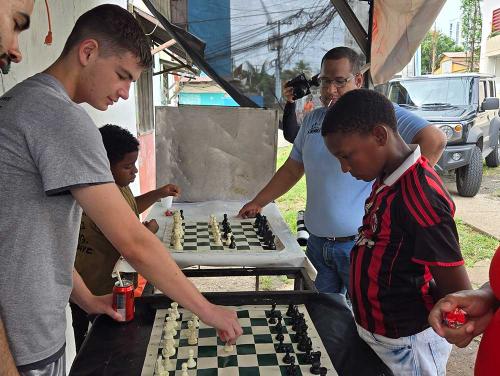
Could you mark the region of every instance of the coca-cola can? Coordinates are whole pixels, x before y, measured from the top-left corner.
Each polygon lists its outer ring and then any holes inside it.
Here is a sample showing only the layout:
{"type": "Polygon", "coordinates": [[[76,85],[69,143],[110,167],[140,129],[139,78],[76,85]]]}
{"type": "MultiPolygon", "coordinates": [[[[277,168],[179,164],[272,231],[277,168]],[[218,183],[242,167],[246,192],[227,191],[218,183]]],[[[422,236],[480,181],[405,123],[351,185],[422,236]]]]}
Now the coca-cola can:
{"type": "Polygon", "coordinates": [[[122,321],[127,322],[133,320],[135,307],[134,306],[134,287],[132,282],[128,280],[122,280],[122,285],[118,280],[113,288],[113,299],[112,306],[115,311],[119,313],[123,317],[122,321]]]}

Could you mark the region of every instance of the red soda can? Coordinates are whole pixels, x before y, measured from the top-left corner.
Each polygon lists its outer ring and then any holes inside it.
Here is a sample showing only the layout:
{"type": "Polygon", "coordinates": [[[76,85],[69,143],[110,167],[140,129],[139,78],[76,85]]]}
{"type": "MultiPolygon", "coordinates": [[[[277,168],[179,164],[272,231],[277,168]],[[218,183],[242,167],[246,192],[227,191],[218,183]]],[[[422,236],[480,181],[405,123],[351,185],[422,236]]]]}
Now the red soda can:
{"type": "Polygon", "coordinates": [[[467,321],[468,316],[466,312],[463,310],[459,308],[455,308],[453,311],[445,313],[443,316],[443,322],[449,327],[454,329],[459,328],[464,325],[467,321]]]}
{"type": "Polygon", "coordinates": [[[132,282],[128,280],[122,280],[122,285],[118,280],[113,288],[113,296],[112,309],[121,314],[124,319],[121,321],[128,322],[133,320],[135,307],[134,306],[134,287],[132,282]]]}

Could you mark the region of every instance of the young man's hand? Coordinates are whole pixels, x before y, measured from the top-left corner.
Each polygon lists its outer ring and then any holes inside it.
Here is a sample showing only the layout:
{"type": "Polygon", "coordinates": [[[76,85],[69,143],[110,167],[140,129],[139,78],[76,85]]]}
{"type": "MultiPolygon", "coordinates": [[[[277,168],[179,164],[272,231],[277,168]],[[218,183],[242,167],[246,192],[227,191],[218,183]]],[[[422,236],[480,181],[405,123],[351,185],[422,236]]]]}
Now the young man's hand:
{"type": "Polygon", "coordinates": [[[253,200],[243,206],[240,210],[238,214],[238,216],[242,217],[243,218],[252,218],[256,216],[257,214],[261,212],[262,208],[262,206],[253,200]]]}
{"type": "Polygon", "coordinates": [[[211,305],[207,311],[200,316],[200,320],[204,322],[204,323],[217,329],[219,336],[223,342],[227,342],[234,344],[236,340],[243,332],[240,324],[239,324],[236,312],[216,305],[211,305]]]}
{"type": "Polygon", "coordinates": [[[149,221],[144,221],[143,223],[146,228],[147,228],[154,234],[159,230],[159,226],[156,220],[154,219],[153,219],[149,221]]]}
{"type": "Polygon", "coordinates": [[[123,316],[112,309],[112,294],[106,294],[108,295],[96,296],[94,295],[86,307],[81,307],[89,314],[106,314],[112,318],[117,321],[123,321],[123,316]]]}
{"type": "Polygon", "coordinates": [[[283,97],[290,103],[294,103],[293,96],[293,87],[288,87],[284,86],[283,89],[283,97]]]}
{"type": "Polygon", "coordinates": [[[168,184],[159,188],[158,187],[159,194],[160,192],[161,197],[166,197],[170,196],[179,197],[181,193],[181,189],[177,186],[173,184],[168,184]]]}
{"type": "Polygon", "coordinates": [[[429,315],[428,321],[435,331],[449,342],[459,347],[464,347],[468,345],[474,337],[484,332],[494,313],[495,297],[489,286],[478,290],[467,290],[461,291],[447,295],[436,303],[429,315]],[[463,309],[468,315],[467,321],[462,327],[455,329],[447,327],[443,322],[443,314],[452,311],[457,307],[463,309]]]}

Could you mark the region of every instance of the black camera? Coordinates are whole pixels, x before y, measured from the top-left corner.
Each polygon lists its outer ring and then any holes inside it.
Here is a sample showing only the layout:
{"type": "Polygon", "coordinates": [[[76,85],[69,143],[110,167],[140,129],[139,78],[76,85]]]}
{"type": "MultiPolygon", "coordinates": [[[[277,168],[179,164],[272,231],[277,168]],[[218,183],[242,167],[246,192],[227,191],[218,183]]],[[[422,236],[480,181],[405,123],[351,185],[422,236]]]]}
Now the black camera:
{"type": "Polygon", "coordinates": [[[285,83],[285,87],[293,87],[293,100],[299,99],[311,93],[310,88],[315,86],[319,86],[318,74],[314,76],[309,80],[306,77],[304,73],[302,73],[296,77],[285,83]]]}

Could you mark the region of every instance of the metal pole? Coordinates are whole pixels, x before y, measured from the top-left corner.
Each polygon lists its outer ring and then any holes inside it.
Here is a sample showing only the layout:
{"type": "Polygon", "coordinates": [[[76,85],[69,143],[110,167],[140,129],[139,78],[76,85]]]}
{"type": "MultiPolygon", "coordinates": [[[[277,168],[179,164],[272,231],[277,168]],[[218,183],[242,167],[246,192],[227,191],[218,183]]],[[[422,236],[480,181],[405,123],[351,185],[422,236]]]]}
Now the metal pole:
{"type": "Polygon", "coordinates": [[[281,46],[280,25],[280,20],[278,20],[277,23],[278,27],[277,40],[277,58],[275,66],[275,96],[278,104],[280,103],[281,93],[281,81],[280,77],[281,69],[281,46]]]}

